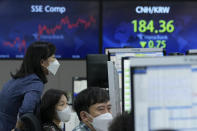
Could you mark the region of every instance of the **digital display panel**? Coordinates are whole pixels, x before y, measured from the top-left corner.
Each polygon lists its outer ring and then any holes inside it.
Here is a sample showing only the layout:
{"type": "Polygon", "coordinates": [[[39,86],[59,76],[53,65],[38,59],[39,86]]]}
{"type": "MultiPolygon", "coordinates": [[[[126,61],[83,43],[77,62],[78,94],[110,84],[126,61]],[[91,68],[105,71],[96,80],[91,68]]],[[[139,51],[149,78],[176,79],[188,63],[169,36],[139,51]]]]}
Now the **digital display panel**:
{"type": "Polygon", "coordinates": [[[196,16],[197,8],[197,2],[193,1],[112,1],[106,1],[103,5],[103,49],[111,47],[122,47],[145,48],[165,48],[167,53],[167,54],[175,52],[184,53],[188,50],[197,48],[197,38],[196,40],[197,28],[196,24],[197,22],[197,14],[196,16]]]}
{"type": "Polygon", "coordinates": [[[64,0],[60,1],[56,0],[52,1],[48,0],[38,1],[28,0],[0,0],[0,19],[1,17],[0,26],[0,58],[11,58],[15,59],[19,58],[23,58],[26,50],[29,45],[33,42],[38,41],[47,41],[53,43],[57,47],[56,53],[56,57],[62,59],[69,59],[73,58],[80,59],[84,59],[87,54],[94,53],[99,53],[99,1],[68,1],[64,0]]]}

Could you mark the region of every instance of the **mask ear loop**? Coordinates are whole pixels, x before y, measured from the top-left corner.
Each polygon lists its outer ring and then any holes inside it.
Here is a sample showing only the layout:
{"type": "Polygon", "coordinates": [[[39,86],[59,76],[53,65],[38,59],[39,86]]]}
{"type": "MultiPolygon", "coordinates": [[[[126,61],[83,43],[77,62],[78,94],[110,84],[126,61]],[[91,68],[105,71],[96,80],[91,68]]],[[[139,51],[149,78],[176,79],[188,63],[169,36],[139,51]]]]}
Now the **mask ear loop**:
{"type": "Polygon", "coordinates": [[[88,121],[87,119],[86,123],[91,130],[92,131],[96,131],[93,126],[92,123],[94,118],[87,112],[85,110],[85,113],[88,118],[88,121]]]}
{"type": "Polygon", "coordinates": [[[88,116],[88,121],[92,123],[93,122],[93,118],[89,113],[85,111],[86,116],[88,116]]]}

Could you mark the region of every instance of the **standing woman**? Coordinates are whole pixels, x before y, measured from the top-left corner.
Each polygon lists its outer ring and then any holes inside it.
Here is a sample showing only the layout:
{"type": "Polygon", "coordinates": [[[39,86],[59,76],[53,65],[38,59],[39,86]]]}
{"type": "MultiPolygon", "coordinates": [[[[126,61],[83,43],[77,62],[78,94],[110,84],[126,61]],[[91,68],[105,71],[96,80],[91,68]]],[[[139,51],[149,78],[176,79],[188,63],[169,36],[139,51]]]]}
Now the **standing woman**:
{"type": "Polygon", "coordinates": [[[27,50],[21,66],[19,70],[15,74],[11,74],[12,78],[11,80],[10,80],[5,84],[0,92],[0,130],[5,131],[11,131],[11,129],[16,128],[20,128],[22,124],[21,123],[17,118],[26,113],[32,113],[34,112],[37,105],[40,101],[41,96],[44,86],[47,82],[47,76],[50,72],[55,75],[55,74],[58,69],[60,64],[58,62],[55,58],[55,51],[56,49],[54,45],[50,43],[46,42],[34,42],[29,46],[27,50]]]}

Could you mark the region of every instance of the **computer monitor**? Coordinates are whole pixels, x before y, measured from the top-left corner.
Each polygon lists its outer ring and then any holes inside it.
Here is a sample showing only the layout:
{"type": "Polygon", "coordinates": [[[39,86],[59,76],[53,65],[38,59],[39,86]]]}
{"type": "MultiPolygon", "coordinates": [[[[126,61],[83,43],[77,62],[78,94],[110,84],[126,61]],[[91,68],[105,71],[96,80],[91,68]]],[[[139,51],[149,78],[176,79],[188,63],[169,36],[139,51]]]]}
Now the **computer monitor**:
{"type": "Polygon", "coordinates": [[[197,56],[167,56],[163,57],[139,58],[130,58],[131,74],[131,96],[133,109],[134,127],[134,131],[149,131],[161,129],[174,129],[180,131],[184,131],[197,130],[197,94],[197,87],[196,89],[197,81],[197,56]]]}
{"type": "MultiPolygon", "coordinates": [[[[120,51],[124,51],[126,49],[127,50],[132,48],[130,47],[119,47],[121,48],[117,47],[110,47],[108,48],[109,47],[105,48],[105,54],[107,55],[111,52],[117,51],[115,52],[120,51]]],[[[134,48],[131,49],[134,50],[134,48]]]]}
{"type": "Polygon", "coordinates": [[[197,55],[197,49],[191,49],[186,51],[186,55],[197,55]]]}
{"type": "Polygon", "coordinates": [[[119,114],[120,114],[122,110],[121,109],[121,99],[120,99],[121,97],[119,85],[119,76],[116,68],[115,67],[114,63],[112,61],[108,61],[107,63],[108,71],[108,82],[109,88],[110,104],[112,105],[111,110],[113,117],[115,117],[119,114]]]}
{"type": "Polygon", "coordinates": [[[112,49],[108,49],[109,60],[114,62],[118,72],[120,73],[122,72],[121,63],[121,58],[123,57],[127,57],[131,56],[132,57],[139,56],[143,56],[147,55],[145,56],[149,55],[152,56],[152,54],[160,54],[160,55],[162,54],[163,56],[163,51],[165,51],[161,48],[110,48],[112,49]]]}
{"type": "Polygon", "coordinates": [[[131,111],[132,107],[131,104],[131,100],[130,96],[131,94],[130,77],[130,58],[135,57],[152,57],[163,56],[163,52],[147,52],[145,53],[139,53],[135,54],[135,56],[126,57],[122,57],[121,68],[122,66],[122,77],[121,81],[122,87],[122,110],[125,111],[131,111]]]}
{"type": "Polygon", "coordinates": [[[73,77],[72,80],[72,103],[75,97],[75,95],[76,97],[78,93],[85,89],[87,89],[87,78],[85,77],[73,77]]]}
{"type": "Polygon", "coordinates": [[[108,56],[104,54],[88,54],[86,59],[87,69],[87,80],[88,88],[95,87],[108,88],[108,77],[107,66],[108,56]]]}

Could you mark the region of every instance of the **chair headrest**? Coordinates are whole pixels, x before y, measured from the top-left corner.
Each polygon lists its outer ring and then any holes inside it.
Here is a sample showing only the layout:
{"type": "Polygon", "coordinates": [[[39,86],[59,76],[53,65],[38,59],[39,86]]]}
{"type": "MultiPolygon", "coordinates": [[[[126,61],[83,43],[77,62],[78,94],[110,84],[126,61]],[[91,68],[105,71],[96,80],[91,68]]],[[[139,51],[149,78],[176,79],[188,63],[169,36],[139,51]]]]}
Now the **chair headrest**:
{"type": "Polygon", "coordinates": [[[20,118],[24,125],[24,131],[43,131],[41,129],[41,125],[39,120],[37,118],[33,113],[27,113],[25,114],[20,118]]]}

